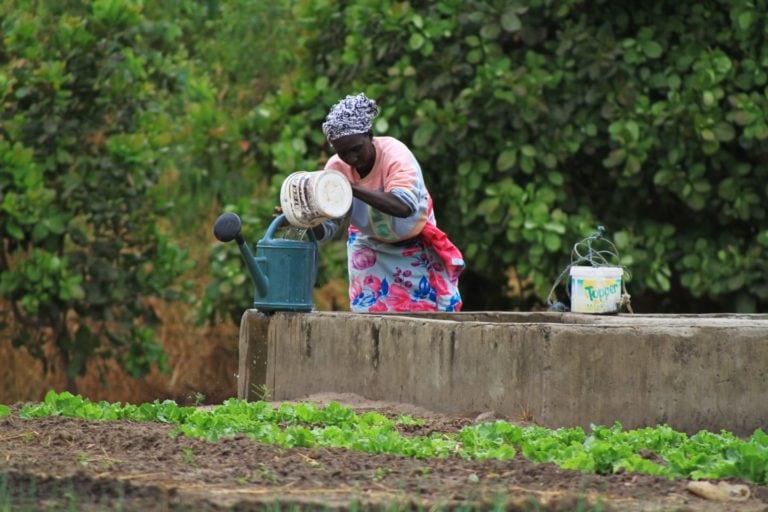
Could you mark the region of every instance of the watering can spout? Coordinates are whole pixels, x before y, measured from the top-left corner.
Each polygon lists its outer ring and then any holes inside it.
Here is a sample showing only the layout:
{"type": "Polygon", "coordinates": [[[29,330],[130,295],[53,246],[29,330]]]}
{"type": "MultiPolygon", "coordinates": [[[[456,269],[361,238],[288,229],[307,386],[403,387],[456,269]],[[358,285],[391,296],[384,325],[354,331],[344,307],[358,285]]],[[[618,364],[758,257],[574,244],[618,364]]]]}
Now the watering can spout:
{"type": "Polygon", "coordinates": [[[241,220],[235,213],[223,213],[216,221],[214,225],[214,235],[219,241],[226,242],[233,240],[237,242],[239,249],[248,269],[250,275],[260,295],[266,296],[269,288],[269,279],[259,267],[257,261],[241,233],[241,220]]]}
{"type": "Polygon", "coordinates": [[[236,238],[239,248],[258,293],[263,296],[267,295],[269,287],[269,279],[259,267],[257,259],[253,255],[248,245],[242,237],[236,238]]]}

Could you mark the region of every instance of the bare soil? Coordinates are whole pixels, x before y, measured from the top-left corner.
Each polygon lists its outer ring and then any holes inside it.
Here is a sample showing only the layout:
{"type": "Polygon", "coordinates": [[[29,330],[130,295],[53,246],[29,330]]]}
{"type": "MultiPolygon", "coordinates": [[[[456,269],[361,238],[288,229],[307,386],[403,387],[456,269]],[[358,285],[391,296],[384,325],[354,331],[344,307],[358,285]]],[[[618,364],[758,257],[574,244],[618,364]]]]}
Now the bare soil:
{"type": "MultiPolygon", "coordinates": [[[[560,469],[552,464],[535,464],[520,456],[508,461],[469,461],[456,458],[424,460],[335,449],[285,449],[257,444],[243,435],[213,443],[181,436],[170,437],[171,426],[158,423],[114,422],[90,422],[58,417],[35,420],[20,420],[17,405],[10,416],[0,420],[0,510],[140,510],[144,512],[174,510],[221,510],[352,509],[498,509],[526,511],[623,510],[632,511],[768,511],[768,488],[735,480],[727,483],[748,485],[749,495],[746,500],[722,502],[704,499],[687,490],[689,482],[634,474],[596,475],[560,469]]],[[[454,432],[468,424],[490,418],[446,416],[403,404],[368,401],[354,395],[316,395],[305,399],[322,405],[333,399],[359,411],[374,410],[391,417],[407,414],[426,420],[423,426],[404,428],[403,435],[427,435],[432,432],[454,432]]]]}

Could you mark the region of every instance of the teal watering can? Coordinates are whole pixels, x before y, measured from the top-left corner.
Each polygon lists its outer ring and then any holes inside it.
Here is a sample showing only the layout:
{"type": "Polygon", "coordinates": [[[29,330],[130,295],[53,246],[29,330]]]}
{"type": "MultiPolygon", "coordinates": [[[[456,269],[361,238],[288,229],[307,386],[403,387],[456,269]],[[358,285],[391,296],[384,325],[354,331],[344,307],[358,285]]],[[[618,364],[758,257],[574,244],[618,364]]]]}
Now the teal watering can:
{"type": "Polygon", "coordinates": [[[255,286],[255,290],[253,306],[261,311],[311,311],[313,307],[313,289],[316,281],[318,257],[317,242],[311,229],[307,230],[308,240],[278,239],[274,238],[277,229],[285,223],[285,215],[281,214],[272,221],[263,238],[256,243],[256,257],[241,235],[241,219],[234,213],[224,213],[215,221],[214,234],[217,239],[223,242],[236,241],[255,286]]]}

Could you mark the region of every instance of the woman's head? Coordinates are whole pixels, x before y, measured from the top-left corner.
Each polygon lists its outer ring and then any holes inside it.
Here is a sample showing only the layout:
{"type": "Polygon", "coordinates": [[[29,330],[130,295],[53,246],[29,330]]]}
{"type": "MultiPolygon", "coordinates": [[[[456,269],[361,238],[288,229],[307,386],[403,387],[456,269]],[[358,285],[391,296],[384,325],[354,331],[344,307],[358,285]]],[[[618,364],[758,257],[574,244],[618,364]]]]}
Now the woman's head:
{"type": "Polygon", "coordinates": [[[322,126],[324,134],[342,161],[356,169],[361,176],[365,176],[371,169],[375,161],[376,154],[372,141],[372,123],[378,112],[377,104],[362,93],[355,96],[350,95],[340,101],[332,107],[322,126]]]}
{"type": "Polygon", "coordinates": [[[332,143],[342,137],[350,135],[357,135],[371,133],[373,120],[378,114],[378,109],[375,101],[366,97],[364,93],[356,95],[349,95],[334,105],[330,110],[322,127],[324,133],[328,141],[332,143]]]}

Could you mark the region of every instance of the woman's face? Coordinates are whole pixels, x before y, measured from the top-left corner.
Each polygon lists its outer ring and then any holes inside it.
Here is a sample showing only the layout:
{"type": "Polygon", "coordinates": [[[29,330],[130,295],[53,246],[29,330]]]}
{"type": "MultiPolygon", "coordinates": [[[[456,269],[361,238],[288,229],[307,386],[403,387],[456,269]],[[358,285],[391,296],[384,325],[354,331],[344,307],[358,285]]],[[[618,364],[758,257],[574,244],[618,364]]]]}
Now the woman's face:
{"type": "Polygon", "coordinates": [[[348,165],[355,169],[361,177],[367,175],[372,168],[376,158],[375,149],[372,142],[372,135],[368,133],[364,134],[354,134],[341,137],[331,142],[332,146],[341,160],[348,165]]]}

